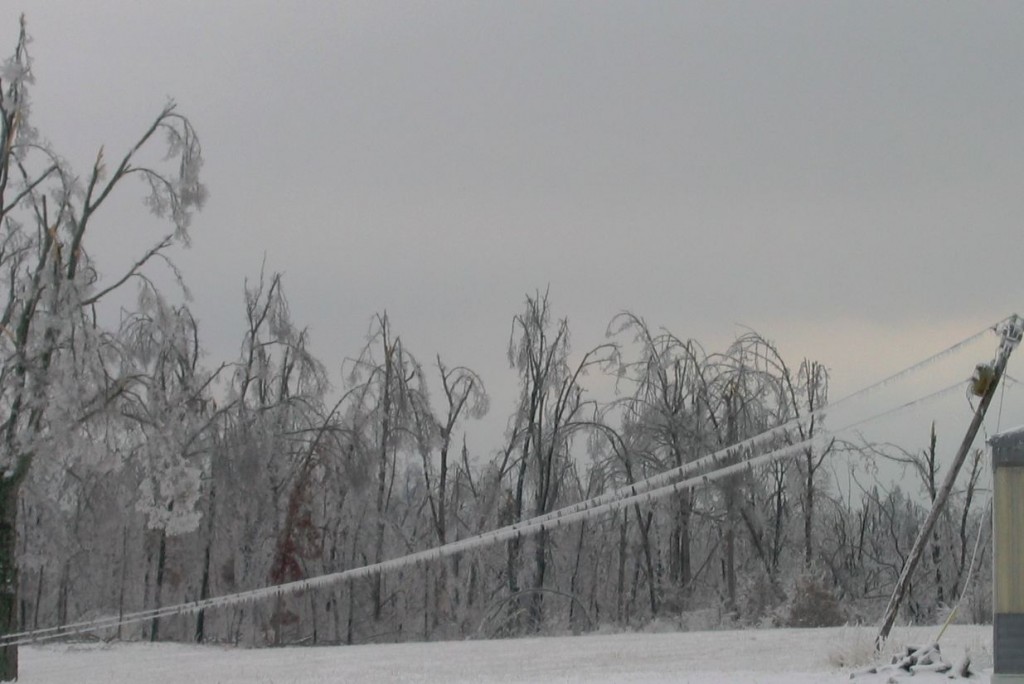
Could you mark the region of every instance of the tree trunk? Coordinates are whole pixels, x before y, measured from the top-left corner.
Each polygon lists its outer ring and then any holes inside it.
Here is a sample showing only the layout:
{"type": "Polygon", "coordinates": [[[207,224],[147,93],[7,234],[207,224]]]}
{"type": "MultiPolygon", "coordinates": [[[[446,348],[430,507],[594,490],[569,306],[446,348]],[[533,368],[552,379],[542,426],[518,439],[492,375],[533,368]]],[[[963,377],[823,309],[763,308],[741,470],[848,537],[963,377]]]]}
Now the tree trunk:
{"type": "Polygon", "coordinates": [[[809,447],[806,451],[807,469],[805,487],[805,500],[803,525],[804,529],[804,566],[806,570],[810,570],[813,560],[813,529],[815,500],[814,479],[815,470],[813,460],[813,451],[809,447]]]}
{"type": "MultiPolygon", "coordinates": [[[[5,478],[0,481],[0,634],[6,635],[17,632],[17,601],[18,571],[16,553],[17,531],[17,507],[19,495],[19,486],[17,482],[5,478]]],[[[15,681],[18,677],[18,646],[1,646],[0,651],[0,681],[15,681]]]]}
{"type": "Polygon", "coordinates": [[[346,645],[353,645],[354,641],[354,612],[355,608],[354,599],[354,592],[351,583],[348,588],[348,606],[346,626],[346,636],[345,641],[346,645]]]}
{"type": "Polygon", "coordinates": [[[692,563],[690,539],[690,520],[692,512],[691,494],[687,491],[681,491],[678,497],[678,510],[675,528],[672,535],[672,554],[671,563],[672,579],[678,588],[688,588],[692,578],[692,563]]]}
{"type": "Polygon", "coordinates": [[[635,511],[638,522],[638,527],[641,534],[641,539],[646,571],[648,576],[648,590],[651,613],[652,618],[657,615],[657,592],[656,579],[650,545],[649,532],[653,518],[653,511],[649,511],[645,520],[641,515],[639,504],[635,505],[635,511]]]}
{"type": "Polygon", "coordinates": [[[309,599],[312,627],[312,642],[315,647],[318,643],[318,637],[319,639],[317,620],[317,593],[311,590],[308,594],[309,599]]]}
{"type": "Polygon", "coordinates": [[[539,631],[543,621],[543,590],[547,567],[547,531],[542,529],[536,538],[535,555],[535,575],[533,585],[537,591],[533,592],[529,614],[531,631],[539,631]]]}
{"type": "MultiPolygon", "coordinates": [[[[429,567],[424,569],[423,578],[423,639],[428,642],[431,637],[431,618],[436,623],[436,616],[438,608],[438,603],[436,587],[433,596],[433,608],[431,608],[431,570],[429,567]]],[[[435,583],[437,578],[434,578],[435,583]]]]}
{"type": "MultiPolygon", "coordinates": [[[[581,565],[581,560],[586,528],[586,521],[581,521],[578,540],[576,548],[572,574],[570,581],[570,594],[576,597],[578,590],[579,576],[581,565]]],[[[571,628],[575,629],[575,612],[576,602],[570,602],[569,613],[569,623],[571,628]]]]}
{"type": "Polygon", "coordinates": [[[342,612],[341,600],[343,596],[343,590],[336,589],[332,592],[331,607],[332,605],[334,628],[334,638],[333,643],[338,644],[342,643],[341,610],[342,612]]]}
{"type": "Polygon", "coordinates": [[[39,570],[36,591],[36,599],[33,608],[32,630],[39,629],[39,621],[40,607],[42,599],[44,582],[44,568],[40,566],[39,570]]]}
{"type": "Polygon", "coordinates": [[[726,478],[725,491],[724,551],[723,566],[723,571],[727,595],[727,611],[735,614],[737,607],[737,593],[735,553],[735,533],[734,526],[736,502],[736,485],[732,477],[726,478]]]}
{"type": "MultiPolygon", "coordinates": [[[[521,536],[517,535],[508,541],[507,548],[507,561],[506,566],[507,580],[510,596],[517,597],[521,594],[518,582],[518,574],[522,544],[521,536]]],[[[510,524],[518,522],[522,519],[525,479],[528,462],[524,453],[520,463],[517,478],[516,491],[514,499],[514,506],[511,511],[511,516],[505,516],[504,524],[510,524]]],[[[518,621],[520,603],[518,597],[508,603],[510,614],[518,621]]]]}
{"type": "MultiPolygon", "coordinates": [[[[374,563],[382,562],[386,522],[385,517],[385,507],[386,472],[387,458],[386,449],[381,450],[378,475],[378,485],[376,507],[377,514],[374,550],[374,563]]],[[[382,610],[383,580],[383,573],[376,573],[371,579],[372,587],[373,617],[375,622],[381,620],[382,610]]]]}
{"type": "Polygon", "coordinates": [[[71,563],[69,559],[66,559],[62,567],[60,581],[58,591],[58,599],[57,612],[58,624],[63,626],[68,623],[68,603],[70,579],[70,567],[71,563]]]}
{"type": "MultiPolygon", "coordinates": [[[[166,561],[166,530],[160,530],[159,535],[159,546],[157,562],[156,585],[155,583],[154,596],[155,608],[160,608],[162,599],[162,589],[164,580],[166,561]]],[[[159,637],[159,617],[152,618],[151,626],[150,641],[155,643],[159,637]]]]}
{"type": "MultiPolygon", "coordinates": [[[[162,590],[165,576],[167,549],[167,536],[166,529],[159,530],[159,542],[156,573],[156,579],[154,591],[154,602],[157,609],[162,606],[162,590]]],[[[151,625],[150,641],[155,643],[159,638],[159,618],[153,618],[151,625]]],[[[168,506],[168,512],[173,512],[174,506],[174,500],[168,506]]]]}
{"type": "MultiPolygon", "coordinates": [[[[215,482],[210,484],[209,503],[206,522],[206,542],[204,552],[203,565],[199,600],[209,599],[210,591],[210,576],[211,554],[214,530],[215,510],[216,490],[215,482]]],[[[201,644],[205,639],[205,610],[200,610],[196,616],[195,641],[201,644]]]]}
{"type": "MultiPolygon", "coordinates": [[[[201,581],[200,595],[199,600],[206,600],[209,596],[211,543],[208,539],[204,553],[203,569],[201,581]]],[[[198,643],[203,643],[205,639],[205,610],[200,610],[196,616],[195,641],[198,643]]]]}
{"type": "Polygon", "coordinates": [[[727,593],[727,610],[731,613],[735,613],[737,608],[735,557],[735,535],[731,519],[726,523],[725,538],[725,574],[727,593]]]}
{"type": "Polygon", "coordinates": [[[617,609],[616,618],[619,623],[622,623],[624,618],[624,607],[625,571],[627,544],[627,537],[628,515],[627,511],[623,509],[623,516],[620,526],[619,546],[616,589],[617,591],[617,609]]]}
{"type": "MultiPolygon", "coordinates": [[[[376,509],[377,515],[374,554],[374,563],[382,562],[386,522],[385,518],[388,506],[388,498],[386,492],[388,453],[391,437],[391,387],[393,370],[392,357],[393,350],[388,347],[387,330],[385,326],[384,330],[385,370],[382,401],[382,417],[378,462],[376,509]]],[[[375,622],[379,622],[382,615],[383,573],[376,573],[371,580],[372,584],[373,616],[375,622]]]]}
{"type": "Polygon", "coordinates": [[[117,629],[116,638],[120,641],[122,638],[122,631],[123,625],[121,621],[124,615],[124,611],[128,560],[127,555],[128,547],[127,543],[128,533],[128,528],[126,524],[122,526],[121,572],[118,603],[118,611],[119,621],[117,629]]]}
{"type": "MultiPolygon", "coordinates": [[[[737,490],[737,475],[726,477],[724,483],[725,515],[725,546],[724,571],[727,590],[728,611],[735,614],[737,605],[736,596],[735,539],[734,527],[737,490]]],[[[731,445],[738,442],[737,412],[733,404],[735,397],[727,393],[726,398],[727,413],[726,418],[726,442],[731,445]]]]}

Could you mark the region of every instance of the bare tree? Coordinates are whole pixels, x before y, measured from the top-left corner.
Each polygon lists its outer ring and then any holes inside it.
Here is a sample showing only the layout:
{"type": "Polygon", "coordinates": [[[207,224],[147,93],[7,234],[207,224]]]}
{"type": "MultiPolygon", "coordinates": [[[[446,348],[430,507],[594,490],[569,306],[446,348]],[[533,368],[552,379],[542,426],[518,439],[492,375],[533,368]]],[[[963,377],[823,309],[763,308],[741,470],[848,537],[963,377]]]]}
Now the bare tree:
{"type": "MultiPolygon", "coordinates": [[[[766,342],[755,333],[748,333],[735,340],[725,352],[709,356],[701,365],[698,377],[700,417],[705,432],[717,448],[728,447],[778,424],[781,420],[785,399],[781,382],[766,353],[766,342]]],[[[756,541],[762,536],[760,523],[753,524],[755,516],[748,508],[743,490],[750,474],[725,477],[720,487],[722,515],[722,571],[726,592],[726,603],[730,611],[737,611],[737,550],[736,527],[742,520],[756,541]]],[[[741,459],[743,454],[734,454],[733,460],[741,459]]],[[[760,556],[765,559],[764,548],[760,546],[760,556]]]]}
{"type": "MultiPolygon", "coordinates": [[[[231,564],[233,581],[248,586],[262,586],[265,582],[277,580],[294,571],[285,548],[290,544],[307,501],[305,497],[313,471],[314,450],[325,420],[324,398],[329,387],[324,367],[309,350],[309,331],[294,324],[280,274],[265,275],[261,272],[257,283],[246,283],[244,294],[245,324],[239,358],[232,366],[233,374],[222,411],[220,448],[212,457],[208,490],[208,515],[224,519],[229,529],[219,530],[238,550],[222,562],[231,564]]],[[[282,616],[286,608],[283,600],[276,603],[270,617],[274,640],[282,639],[282,616]]],[[[203,563],[203,577],[207,576],[216,550],[213,546],[216,530],[208,527],[203,563]]],[[[251,610],[251,620],[257,621],[258,608],[251,610]]]]}
{"type": "MultiPolygon", "coordinates": [[[[821,421],[816,413],[826,406],[828,399],[828,371],[820,362],[804,359],[801,363],[795,381],[790,371],[775,350],[774,346],[768,346],[775,354],[790,401],[789,407],[793,417],[798,419],[796,430],[798,441],[813,440],[821,431],[821,421]]],[[[817,494],[819,486],[818,473],[827,456],[832,452],[835,442],[834,437],[827,446],[819,449],[812,445],[804,448],[797,462],[801,478],[801,497],[803,520],[803,556],[805,569],[811,569],[814,557],[814,530],[817,494]]]]}
{"type": "MultiPolygon", "coordinates": [[[[125,438],[136,441],[133,450],[140,478],[138,498],[135,505],[145,516],[156,551],[155,585],[152,593],[155,607],[161,604],[167,559],[167,535],[180,535],[197,529],[201,512],[197,508],[200,499],[203,475],[207,472],[212,442],[211,435],[217,413],[209,392],[210,386],[224,366],[213,373],[206,373],[199,365],[200,352],[198,326],[187,307],[170,305],[148,286],[144,284],[138,309],[125,316],[117,336],[117,343],[123,350],[123,358],[130,360],[136,379],[119,400],[119,417],[132,424],[124,430],[125,438]]],[[[150,638],[155,641],[158,637],[159,620],[151,621],[150,638]]]]}
{"type": "MultiPolygon", "coordinates": [[[[590,369],[609,368],[616,359],[617,347],[612,344],[603,344],[584,353],[576,364],[571,364],[568,319],[553,320],[548,293],[527,296],[525,310],[514,317],[508,351],[509,361],[520,375],[520,399],[511,430],[513,438],[509,450],[518,450],[512,520],[521,520],[526,502],[526,484],[530,482],[534,516],[539,516],[552,511],[560,495],[563,478],[568,473],[571,443],[575,433],[592,425],[595,405],[585,398],[581,379],[590,369]]],[[[529,614],[531,629],[539,628],[542,620],[543,594],[548,568],[548,532],[543,530],[535,537],[532,586],[529,614]]],[[[520,539],[509,541],[507,569],[510,593],[516,594],[520,539]]]]}
{"type": "MultiPolygon", "coordinates": [[[[413,355],[406,350],[401,338],[393,333],[388,316],[384,313],[376,316],[370,331],[369,340],[359,357],[349,362],[347,381],[352,399],[349,408],[350,430],[363,436],[356,440],[371,452],[376,471],[374,509],[376,519],[371,553],[372,562],[380,562],[384,555],[389,512],[398,471],[398,455],[401,450],[416,443],[416,420],[421,417],[425,429],[435,428],[424,423],[430,414],[427,387],[422,369],[413,355]]],[[[374,621],[380,621],[384,605],[384,578],[379,574],[371,578],[372,608],[374,621]]]]}
{"type": "MultiPolygon", "coordinates": [[[[453,514],[451,507],[453,492],[449,479],[451,467],[450,458],[456,426],[463,417],[480,418],[488,411],[489,402],[482,379],[473,371],[465,367],[448,368],[437,355],[437,365],[444,399],[443,412],[439,418],[425,410],[430,408],[423,402],[414,403],[413,417],[415,422],[417,442],[421,457],[425,487],[436,543],[443,546],[448,540],[449,521],[453,514]],[[437,451],[437,464],[436,469],[433,458],[435,447],[437,451]]],[[[448,568],[451,561],[445,561],[438,574],[434,589],[433,626],[437,626],[442,617],[441,597],[448,595],[448,568]]]]}
{"type": "MultiPolygon", "coordinates": [[[[968,532],[971,510],[981,472],[980,461],[984,451],[979,449],[972,452],[968,477],[964,489],[956,494],[952,505],[941,512],[931,532],[929,557],[934,585],[934,606],[939,607],[958,594],[968,559],[968,532]]],[[[911,451],[895,444],[864,445],[863,451],[911,469],[918,479],[929,504],[934,506],[940,487],[940,468],[935,421],[931,425],[927,448],[911,451]]]]}
{"type": "MultiPolygon", "coordinates": [[[[679,467],[696,457],[702,447],[696,402],[700,360],[705,354],[694,341],[683,341],[668,332],[653,334],[645,321],[630,311],[614,317],[609,327],[609,334],[631,332],[640,347],[639,358],[624,366],[625,376],[634,386],[631,394],[625,398],[624,433],[637,435],[646,447],[637,451],[658,470],[679,467]]],[[[693,506],[691,492],[684,491],[676,495],[669,539],[669,577],[679,590],[687,592],[692,578],[692,564],[690,542],[690,521],[693,506]]]]}

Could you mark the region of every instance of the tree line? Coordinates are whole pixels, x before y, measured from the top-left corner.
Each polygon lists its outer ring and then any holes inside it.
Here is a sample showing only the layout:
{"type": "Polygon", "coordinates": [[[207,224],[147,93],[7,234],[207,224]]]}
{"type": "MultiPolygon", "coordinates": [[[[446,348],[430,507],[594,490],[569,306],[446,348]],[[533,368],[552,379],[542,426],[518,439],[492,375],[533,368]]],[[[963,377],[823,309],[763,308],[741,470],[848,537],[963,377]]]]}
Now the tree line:
{"type": "MultiPolygon", "coordinates": [[[[484,452],[470,449],[474,421],[491,407],[480,375],[438,357],[422,365],[386,314],[375,315],[366,346],[347,363],[338,389],[332,388],[327,369],[308,352],[309,336],[291,320],[280,276],[273,274],[246,288],[242,354],[212,373],[199,364],[197,325],[181,306],[130,315],[132,342],[147,361],[139,386],[112,401],[68,438],[61,482],[28,480],[21,502],[19,627],[30,629],[222,595],[359,567],[459,540],[606,493],[815,412],[827,403],[828,373],[814,360],[791,369],[768,340],[753,332],[740,337],[722,353],[707,353],[695,341],[652,330],[642,318],[627,312],[611,320],[611,340],[578,354],[571,349],[568,319],[555,317],[547,292],[528,295],[514,320],[507,352],[520,386],[502,444],[484,452]],[[610,401],[595,400],[586,383],[612,376],[618,392],[610,401]],[[97,464],[78,464],[86,449],[97,464]]],[[[102,637],[209,641],[239,644],[350,643],[584,631],[608,624],[637,627],[658,619],[692,627],[748,624],[815,625],[877,620],[925,515],[940,466],[934,430],[925,450],[827,442],[780,461],[650,504],[414,568],[289,597],[123,627],[102,637]],[[849,458],[853,448],[862,464],[852,496],[840,492],[827,457],[849,458]],[[871,456],[905,464],[919,487],[890,486],[872,473],[871,456]]],[[[933,621],[960,595],[982,512],[974,501],[982,464],[977,452],[966,487],[935,533],[926,565],[912,590],[905,617],[933,621]]],[[[802,442],[825,426],[811,418],[778,436],[766,449],[802,442]]],[[[972,616],[984,619],[986,575],[982,573],[972,616]]]]}

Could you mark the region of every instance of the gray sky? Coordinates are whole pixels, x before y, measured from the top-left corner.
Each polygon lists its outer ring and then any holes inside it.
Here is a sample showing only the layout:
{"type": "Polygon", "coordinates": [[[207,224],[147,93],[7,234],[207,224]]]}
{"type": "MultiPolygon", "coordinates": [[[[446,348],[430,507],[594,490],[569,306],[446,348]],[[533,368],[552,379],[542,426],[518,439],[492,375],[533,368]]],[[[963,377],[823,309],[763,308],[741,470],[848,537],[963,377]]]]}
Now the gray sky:
{"type": "MultiPolygon", "coordinates": [[[[193,121],[204,143],[210,203],[193,225],[193,248],[177,257],[191,286],[211,362],[234,356],[241,340],[243,278],[256,276],[265,253],[268,271],[281,271],[297,322],[311,327],[316,351],[333,368],[358,351],[373,313],[386,308],[409,347],[426,363],[436,354],[479,370],[492,390],[498,423],[511,411],[513,378],[504,357],[510,323],[526,292],[549,285],[557,313],[569,315],[577,350],[600,343],[608,320],[624,307],[711,348],[722,348],[745,324],[776,340],[792,363],[812,355],[833,369],[834,391],[841,395],[950,344],[1020,308],[1021,218],[1024,213],[1024,3],[750,2],[739,3],[571,2],[13,2],[0,4],[0,46],[14,47],[19,11],[27,12],[35,62],[35,123],[83,174],[102,143],[111,155],[129,145],[170,96],[193,121]]],[[[95,239],[92,252],[111,272],[160,233],[127,193],[95,239]]],[[[954,375],[991,356],[995,343],[987,342],[954,375]]]]}

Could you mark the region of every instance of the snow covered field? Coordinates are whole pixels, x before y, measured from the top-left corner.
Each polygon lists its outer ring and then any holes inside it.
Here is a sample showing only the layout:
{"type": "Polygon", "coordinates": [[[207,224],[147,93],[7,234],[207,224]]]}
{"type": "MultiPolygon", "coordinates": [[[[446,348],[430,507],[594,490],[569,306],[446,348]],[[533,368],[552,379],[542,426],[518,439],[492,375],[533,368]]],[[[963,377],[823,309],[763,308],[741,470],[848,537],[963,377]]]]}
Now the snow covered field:
{"type": "MultiPolygon", "coordinates": [[[[631,633],[502,640],[248,650],[173,644],[64,644],[23,648],[21,681],[27,684],[165,684],[175,682],[223,684],[319,684],[348,682],[491,683],[649,683],[718,684],[736,682],[764,684],[849,682],[852,669],[839,664],[859,656],[861,664],[869,664],[874,627],[823,629],[785,629],[672,633],[631,633]]],[[[991,627],[952,626],[940,643],[945,660],[955,665],[967,649],[976,667],[986,672],[970,681],[988,682],[991,665],[991,627]]],[[[935,638],[937,627],[897,629],[889,643],[893,649],[923,644],[935,638]]],[[[949,682],[944,674],[925,673],[912,677],[914,684],[949,682]]],[[[859,676],[852,681],[874,684],[888,681],[893,673],[859,676]]]]}

